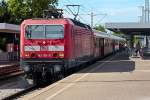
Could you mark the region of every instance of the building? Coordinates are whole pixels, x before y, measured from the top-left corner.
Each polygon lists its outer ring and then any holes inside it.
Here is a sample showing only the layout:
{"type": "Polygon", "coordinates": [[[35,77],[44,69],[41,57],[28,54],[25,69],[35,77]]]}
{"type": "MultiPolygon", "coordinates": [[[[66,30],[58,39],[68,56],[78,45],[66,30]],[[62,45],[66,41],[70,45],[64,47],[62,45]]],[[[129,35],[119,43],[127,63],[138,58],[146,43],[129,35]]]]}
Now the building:
{"type": "Polygon", "coordinates": [[[20,32],[19,25],[10,24],[4,23],[0,23],[0,61],[5,61],[16,60],[20,57],[18,55],[19,53],[19,42],[20,32]]]}

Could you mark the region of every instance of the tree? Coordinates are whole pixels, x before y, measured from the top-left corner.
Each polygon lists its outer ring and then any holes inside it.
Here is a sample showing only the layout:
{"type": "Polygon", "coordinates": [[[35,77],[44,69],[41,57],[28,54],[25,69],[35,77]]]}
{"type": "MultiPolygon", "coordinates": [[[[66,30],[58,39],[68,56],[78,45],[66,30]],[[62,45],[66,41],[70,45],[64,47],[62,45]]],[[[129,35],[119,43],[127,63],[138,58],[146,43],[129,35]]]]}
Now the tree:
{"type": "Polygon", "coordinates": [[[101,25],[98,25],[93,28],[96,30],[100,30],[98,31],[106,32],[105,28],[101,25]]]}
{"type": "Polygon", "coordinates": [[[5,1],[3,0],[0,2],[0,16],[3,16],[6,11],[7,7],[7,5],[5,1]]]}
{"type": "Polygon", "coordinates": [[[122,35],[124,33],[120,32],[114,32],[111,34],[118,35],[122,35]]]}
{"type": "Polygon", "coordinates": [[[11,18],[12,21],[13,19],[14,23],[19,24],[25,19],[30,18],[37,18],[42,17],[43,11],[44,10],[49,8],[50,6],[51,5],[56,6],[58,1],[59,0],[9,0],[7,1],[8,5],[8,9],[10,12],[12,17],[11,18]]]}
{"type": "Polygon", "coordinates": [[[6,47],[5,46],[6,42],[6,38],[4,37],[0,37],[0,52],[3,51],[5,51],[6,47]]]}
{"type": "Polygon", "coordinates": [[[0,3],[0,23],[4,23],[5,22],[9,23],[10,21],[11,15],[9,11],[8,10],[8,5],[5,0],[2,0],[0,3]]]}

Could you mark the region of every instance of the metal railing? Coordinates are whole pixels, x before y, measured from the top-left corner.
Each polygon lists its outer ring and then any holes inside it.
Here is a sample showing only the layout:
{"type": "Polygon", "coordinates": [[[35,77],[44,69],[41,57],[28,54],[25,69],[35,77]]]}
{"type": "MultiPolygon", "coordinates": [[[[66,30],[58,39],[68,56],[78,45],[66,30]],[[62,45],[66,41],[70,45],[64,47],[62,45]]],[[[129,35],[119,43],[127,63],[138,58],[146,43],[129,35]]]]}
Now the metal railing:
{"type": "Polygon", "coordinates": [[[0,53],[0,61],[18,61],[19,59],[19,54],[16,52],[6,52],[4,53],[0,53]]]}

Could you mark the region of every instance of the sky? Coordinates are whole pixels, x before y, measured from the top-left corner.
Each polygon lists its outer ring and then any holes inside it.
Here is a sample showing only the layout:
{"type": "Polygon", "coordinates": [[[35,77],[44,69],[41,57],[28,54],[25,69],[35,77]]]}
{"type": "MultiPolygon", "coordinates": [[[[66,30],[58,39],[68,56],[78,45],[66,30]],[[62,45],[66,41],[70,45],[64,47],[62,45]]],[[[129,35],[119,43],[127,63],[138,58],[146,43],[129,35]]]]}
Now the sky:
{"type": "MultiPolygon", "coordinates": [[[[107,22],[138,22],[139,20],[139,16],[141,16],[141,14],[142,10],[141,10],[140,6],[144,6],[144,4],[145,0],[59,0],[59,6],[57,7],[64,9],[64,15],[65,17],[69,17],[73,18],[73,17],[69,11],[66,7],[65,5],[72,4],[76,4],[81,5],[80,10],[79,16],[79,20],[85,23],[90,24],[90,16],[86,14],[90,14],[92,11],[95,15],[96,14],[98,15],[94,17],[94,25],[101,24],[103,24],[107,22]]],[[[76,8],[70,8],[75,11],[76,11],[76,8]]]]}

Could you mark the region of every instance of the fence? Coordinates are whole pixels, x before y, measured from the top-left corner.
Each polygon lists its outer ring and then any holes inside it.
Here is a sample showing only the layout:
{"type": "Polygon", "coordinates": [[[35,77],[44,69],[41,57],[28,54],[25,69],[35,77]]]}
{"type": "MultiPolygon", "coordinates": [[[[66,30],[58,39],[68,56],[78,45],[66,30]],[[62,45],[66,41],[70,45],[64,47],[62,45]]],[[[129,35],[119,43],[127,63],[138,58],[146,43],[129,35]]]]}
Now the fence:
{"type": "Polygon", "coordinates": [[[6,52],[4,53],[0,53],[0,61],[15,61],[19,60],[19,56],[17,52],[6,52]]]}

